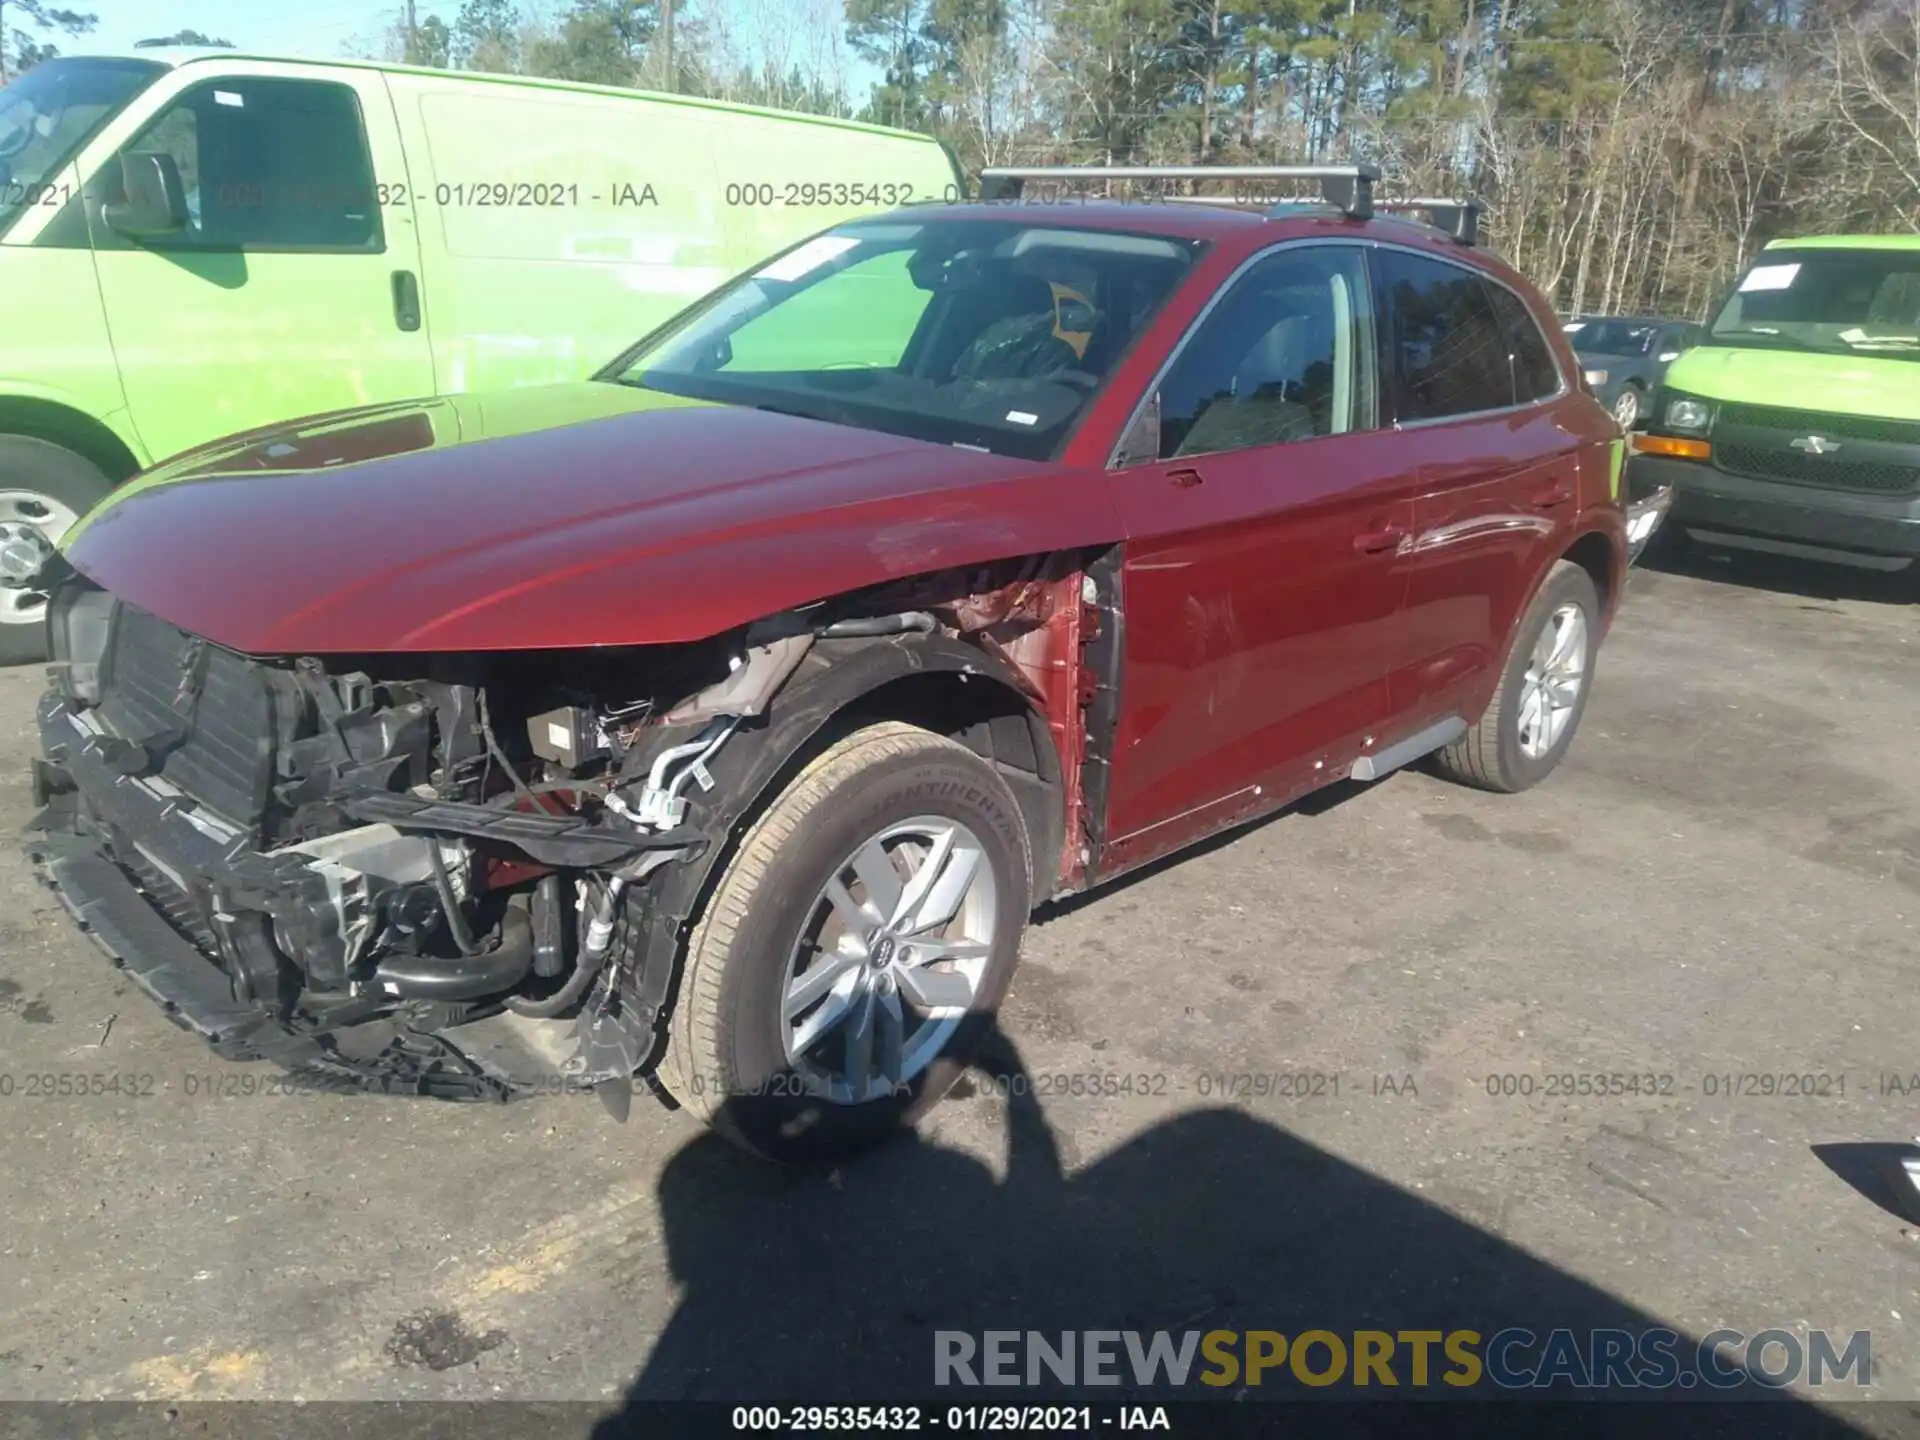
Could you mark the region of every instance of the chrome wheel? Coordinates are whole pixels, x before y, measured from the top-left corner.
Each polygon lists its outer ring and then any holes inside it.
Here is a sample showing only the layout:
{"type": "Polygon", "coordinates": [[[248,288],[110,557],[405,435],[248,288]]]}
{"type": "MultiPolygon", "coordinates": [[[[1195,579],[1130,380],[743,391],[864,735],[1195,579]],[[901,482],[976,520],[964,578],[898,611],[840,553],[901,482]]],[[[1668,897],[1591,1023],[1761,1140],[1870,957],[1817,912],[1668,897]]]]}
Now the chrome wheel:
{"type": "MultiPolygon", "coordinates": [[[[30,539],[35,532],[50,545],[56,545],[78,517],[70,507],[47,495],[33,490],[0,488],[0,546],[17,539],[30,539]]],[[[39,625],[45,622],[47,595],[41,591],[0,587],[0,625],[39,625]]]]}
{"type": "Polygon", "coordinates": [[[1537,760],[1551,752],[1568,730],[1584,683],[1587,652],[1587,622],[1584,610],[1577,604],[1565,603],[1553,611],[1535,643],[1524,678],[1518,715],[1518,738],[1523,755],[1537,760]]]}
{"type": "Polygon", "coordinates": [[[1640,410],[1640,393],[1631,386],[1622,390],[1615,400],[1612,410],[1615,419],[1622,429],[1631,429],[1638,417],[1640,410]]]}
{"type": "Polygon", "coordinates": [[[784,1051],[788,1062],[813,1092],[834,1103],[851,1105],[894,1095],[930,1065],[973,1005],[986,971],[999,907],[996,881],[979,837],[963,823],[929,814],[898,822],[862,844],[841,864],[810,906],[798,941],[787,961],[781,989],[784,1051]]]}

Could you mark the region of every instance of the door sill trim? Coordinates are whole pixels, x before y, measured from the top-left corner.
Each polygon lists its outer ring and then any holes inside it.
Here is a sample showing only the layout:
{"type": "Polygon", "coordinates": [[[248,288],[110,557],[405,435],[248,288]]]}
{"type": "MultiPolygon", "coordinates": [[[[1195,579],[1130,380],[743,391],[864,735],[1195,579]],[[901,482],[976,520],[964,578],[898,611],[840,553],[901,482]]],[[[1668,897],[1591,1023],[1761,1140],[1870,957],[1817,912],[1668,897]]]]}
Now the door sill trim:
{"type": "Polygon", "coordinates": [[[1350,769],[1350,778],[1360,781],[1374,781],[1461,738],[1469,728],[1465,719],[1456,714],[1444,718],[1375,754],[1360,756],[1350,769]]]}

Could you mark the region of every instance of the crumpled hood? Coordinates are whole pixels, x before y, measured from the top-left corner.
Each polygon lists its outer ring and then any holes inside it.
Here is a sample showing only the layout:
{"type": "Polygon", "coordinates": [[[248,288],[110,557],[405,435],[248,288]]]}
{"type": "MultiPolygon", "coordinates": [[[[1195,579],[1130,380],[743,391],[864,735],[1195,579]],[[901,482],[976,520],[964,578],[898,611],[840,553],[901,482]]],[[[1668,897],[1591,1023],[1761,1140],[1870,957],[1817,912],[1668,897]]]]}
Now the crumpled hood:
{"type": "Polygon", "coordinates": [[[786,415],[714,405],[606,383],[582,383],[346,411],[234,437],[184,453],[125,486],[71,530],[61,546],[73,567],[120,598],[231,649],[258,654],[490,650],[668,643],[702,638],[792,606],[915,573],[1120,538],[1101,476],[786,415]]]}
{"type": "Polygon", "coordinates": [[[1781,407],[1797,410],[1920,421],[1920,357],[1900,358],[1866,355],[1833,355],[1766,349],[1745,349],[1715,344],[1692,348],[1671,364],[1662,382],[1669,388],[1710,399],[1781,407]]]}

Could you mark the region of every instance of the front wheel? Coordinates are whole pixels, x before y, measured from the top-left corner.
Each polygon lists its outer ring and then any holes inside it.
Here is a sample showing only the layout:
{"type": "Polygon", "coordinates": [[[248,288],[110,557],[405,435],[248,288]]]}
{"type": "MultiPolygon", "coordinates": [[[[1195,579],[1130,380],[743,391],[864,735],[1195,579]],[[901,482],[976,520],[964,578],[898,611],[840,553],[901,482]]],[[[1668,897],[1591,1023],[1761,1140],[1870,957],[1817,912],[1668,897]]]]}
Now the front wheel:
{"type": "Polygon", "coordinates": [[[963,745],[912,726],[889,722],[860,729],[822,753],[761,813],[728,864],[691,939],[659,1080],[682,1105],[746,1148],[774,1160],[803,1161],[861,1149],[919,1120],[956,1081],[988,1032],[1011,978],[1030,905],[1030,846],[1017,803],[996,772],[963,745]]]}
{"type": "Polygon", "coordinates": [[[1539,783],[1557,767],[1570,745],[1587,703],[1597,657],[1600,610],[1598,595],[1591,577],[1578,565],[1557,561],[1517,628],[1496,695],[1476,727],[1434,756],[1438,771],[1462,783],[1497,792],[1516,793],[1539,783]]]}
{"type": "MultiPolygon", "coordinates": [[[[0,436],[0,544],[28,530],[36,531],[48,544],[57,545],[71,525],[113,488],[106,473],[77,454],[48,442],[24,436],[0,436]]],[[[0,665],[22,664],[46,658],[46,593],[24,589],[0,588],[0,665]]]]}

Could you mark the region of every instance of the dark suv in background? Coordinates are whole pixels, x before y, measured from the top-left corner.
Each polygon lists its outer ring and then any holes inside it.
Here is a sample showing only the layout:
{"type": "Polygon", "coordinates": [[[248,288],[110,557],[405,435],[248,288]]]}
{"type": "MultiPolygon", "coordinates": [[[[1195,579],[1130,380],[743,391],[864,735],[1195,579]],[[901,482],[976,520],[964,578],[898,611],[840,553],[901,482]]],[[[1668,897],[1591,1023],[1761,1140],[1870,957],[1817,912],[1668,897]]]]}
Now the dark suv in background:
{"type": "Polygon", "coordinates": [[[1567,336],[1583,366],[1587,386],[1612,413],[1623,429],[1631,429],[1645,409],[1645,400],[1664,375],[1668,364],[1701,340],[1704,328],[1697,324],[1646,317],[1618,316],[1580,316],[1566,323],[1567,336]]]}

